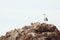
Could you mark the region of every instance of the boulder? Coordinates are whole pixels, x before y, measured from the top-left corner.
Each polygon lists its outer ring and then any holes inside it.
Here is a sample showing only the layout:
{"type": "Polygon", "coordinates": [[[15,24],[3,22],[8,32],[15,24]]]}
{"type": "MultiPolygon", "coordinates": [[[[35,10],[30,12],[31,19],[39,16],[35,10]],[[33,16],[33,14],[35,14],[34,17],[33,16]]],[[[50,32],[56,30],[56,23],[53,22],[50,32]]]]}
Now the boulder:
{"type": "Polygon", "coordinates": [[[6,35],[0,37],[0,40],[60,40],[60,32],[55,25],[51,24],[44,23],[34,22],[36,23],[31,23],[31,25],[25,26],[23,28],[19,29],[15,29],[10,31],[6,33],[6,35]]]}

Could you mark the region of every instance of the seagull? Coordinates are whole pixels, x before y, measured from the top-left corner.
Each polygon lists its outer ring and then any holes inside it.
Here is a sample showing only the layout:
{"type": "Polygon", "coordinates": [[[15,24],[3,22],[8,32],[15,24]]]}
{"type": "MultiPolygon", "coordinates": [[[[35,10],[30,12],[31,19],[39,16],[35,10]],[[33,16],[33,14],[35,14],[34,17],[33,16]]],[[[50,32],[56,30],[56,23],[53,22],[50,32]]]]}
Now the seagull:
{"type": "Polygon", "coordinates": [[[48,17],[47,19],[46,14],[42,14],[44,15],[44,22],[47,22],[48,21],[48,17]]]}

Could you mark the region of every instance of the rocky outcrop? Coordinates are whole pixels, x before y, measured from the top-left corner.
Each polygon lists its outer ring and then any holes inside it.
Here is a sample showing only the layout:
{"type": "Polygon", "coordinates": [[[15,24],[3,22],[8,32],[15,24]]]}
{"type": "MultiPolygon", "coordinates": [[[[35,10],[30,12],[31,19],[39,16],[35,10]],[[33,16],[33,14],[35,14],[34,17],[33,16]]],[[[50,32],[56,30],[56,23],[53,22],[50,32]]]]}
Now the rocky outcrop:
{"type": "Polygon", "coordinates": [[[60,40],[60,32],[56,27],[56,26],[52,24],[42,23],[37,22],[35,23],[31,23],[31,25],[25,26],[24,27],[20,29],[16,29],[12,30],[9,32],[7,32],[5,36],[1,36],[0,39],[1,40],[60,40]]]}

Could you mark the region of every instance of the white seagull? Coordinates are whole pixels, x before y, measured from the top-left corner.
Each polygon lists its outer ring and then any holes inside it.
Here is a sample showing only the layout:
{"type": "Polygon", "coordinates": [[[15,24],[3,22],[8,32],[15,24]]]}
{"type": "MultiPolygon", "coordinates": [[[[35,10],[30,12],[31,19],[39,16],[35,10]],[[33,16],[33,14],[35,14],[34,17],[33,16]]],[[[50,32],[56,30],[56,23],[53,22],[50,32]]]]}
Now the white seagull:
{"type": "Polygon", "coordinates": [[[44,22],[48,21],[48,17],[47,19],[46,14],[42,14],[44,15],[44,22]]]}

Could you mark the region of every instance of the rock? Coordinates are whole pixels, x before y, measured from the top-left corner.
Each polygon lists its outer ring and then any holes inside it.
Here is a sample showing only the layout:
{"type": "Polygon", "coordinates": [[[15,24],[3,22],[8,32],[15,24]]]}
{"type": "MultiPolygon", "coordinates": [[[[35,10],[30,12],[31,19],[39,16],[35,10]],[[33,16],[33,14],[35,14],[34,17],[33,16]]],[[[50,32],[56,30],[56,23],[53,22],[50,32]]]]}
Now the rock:
{"type": "Polygon", "coordinates": [[[20,29],[16,29],[12,30],[11,31],[6,33],[6,35],[0,37],[0,40],[60,40],[60,32],[55,25],[51,24],[44,23],[34,22],[36,23],[31,23],[31,25],[25,26],[24,27],[20,29]]]}

